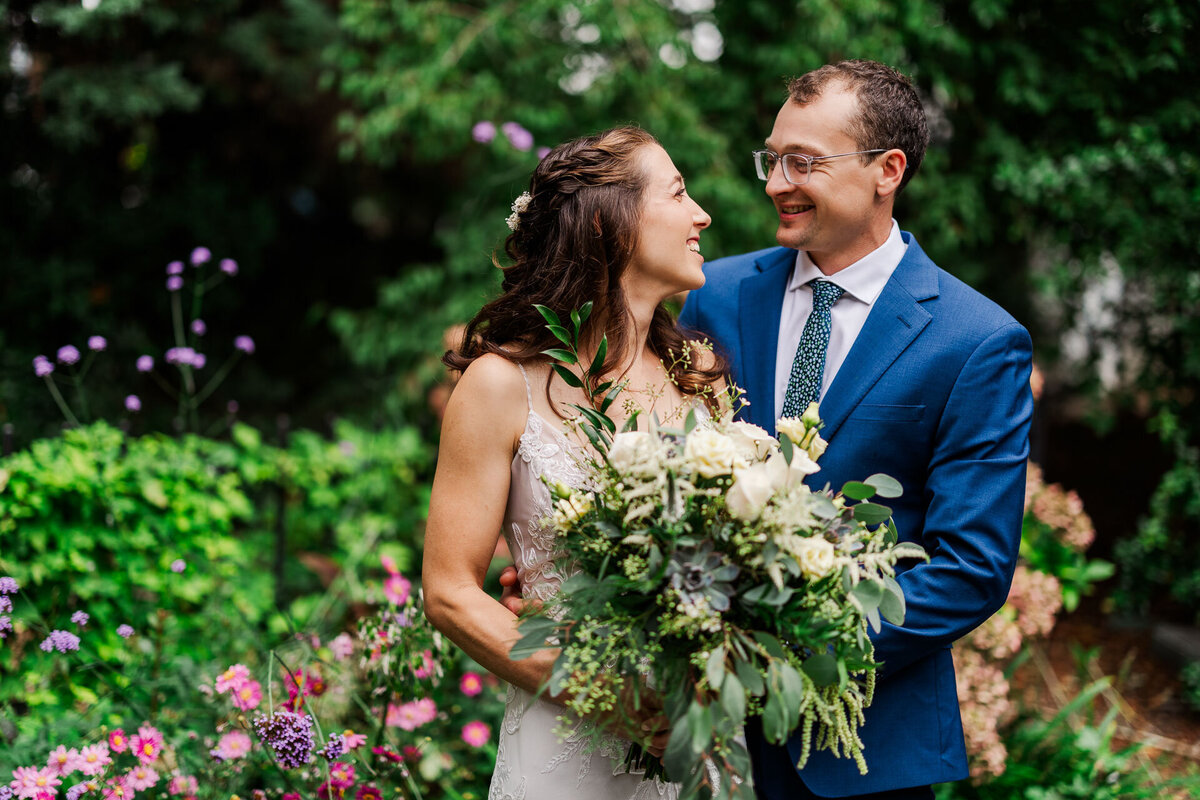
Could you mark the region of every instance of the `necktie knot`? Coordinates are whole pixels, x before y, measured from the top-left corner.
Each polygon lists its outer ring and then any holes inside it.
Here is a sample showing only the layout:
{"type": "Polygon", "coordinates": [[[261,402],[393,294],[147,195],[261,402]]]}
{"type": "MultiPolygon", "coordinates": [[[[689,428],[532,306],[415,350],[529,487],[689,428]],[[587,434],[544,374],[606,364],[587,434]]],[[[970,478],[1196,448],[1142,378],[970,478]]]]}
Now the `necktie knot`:
{"type": "Polygon", "coordinates": [[[809,283],[813,293],[813,306],[814,310],[821,309],[829,309],[840,297],[845,292],[842,288],[836,284],[829,281],[817,279],[809,283]]]}

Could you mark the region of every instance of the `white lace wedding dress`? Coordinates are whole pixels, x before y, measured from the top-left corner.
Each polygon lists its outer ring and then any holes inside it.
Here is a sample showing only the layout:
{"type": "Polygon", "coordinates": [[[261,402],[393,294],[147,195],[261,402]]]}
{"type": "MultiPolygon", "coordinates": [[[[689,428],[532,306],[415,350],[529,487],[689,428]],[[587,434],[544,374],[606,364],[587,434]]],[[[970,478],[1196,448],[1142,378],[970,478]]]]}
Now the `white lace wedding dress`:
{"type": "MultiPolygon", "coordinates": [[[[592,722],[581,719],[564,709],[510,685],[488,800],[676,800],[679,785],[641,779],[641,774],[624,773],[623,761],[629,742],[613,735],[603,739],[599,747],[590,748],[592,722]],[[554,731],[570,731],[564,739],[554,731]]],[[[541,476],[573,486],[582,486],[587,478],[579,462],[580,450],[565,435],[533,410],[526,374],[527,400],[530,404],[525,428],[511,466],[511,482],[504,523],[504,534],[515,563],[524,597],[544,601],[555,593],[564,577],[556,560],[554,532],[537,524],[551,511],[551,496],[541,476]]]]}

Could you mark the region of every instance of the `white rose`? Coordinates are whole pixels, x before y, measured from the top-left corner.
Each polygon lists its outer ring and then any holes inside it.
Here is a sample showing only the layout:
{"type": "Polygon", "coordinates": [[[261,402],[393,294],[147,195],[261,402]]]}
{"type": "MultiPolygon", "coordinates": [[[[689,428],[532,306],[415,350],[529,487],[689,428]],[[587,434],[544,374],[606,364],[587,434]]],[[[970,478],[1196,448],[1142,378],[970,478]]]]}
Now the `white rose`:
{"type": "Polygon", "coordinates": [[[778,442],[764,429],[754,424],[742,421],[737,421],[726,426],[726,432],[734,442],[739,454],[746,462],[763,461],[770,453],[773,446],[777,446],[778,442]]]}
{"type": "Polygon", "coordinates": [[[816,401],[810,403],[802,415],[801,419],[808,427],[815,427],[821,423],[821,419],[819,413],[819,405],[816,401]]]}
{"type": "Polygon", "coordinates": [[[803,482],[804,477],[819,471],[820,467],[809,457],[806,451],[799,449],[794,449],[792,453],[792,459],[789,465],[782,453],[773,454],[766,464],[774,486],[778,489],[797,485],[803,482]]]}
{"type": "Polygon", "coordinates": [[[734,474],[734,481],[726,495],[727,508],[734,517],[746,521],[752,521],[758,517],[776,490],[766,464],[758,464],[750,468],[737,470],[734,474]]]}
{"type": "Polygon", "coordinates": [[[732,473],[737,455],[737,450],[733,441],[730,437],[716,431],[697,428],[687,436],[684,455],[687,461],[704,477],[712,478],[732,473]]]}
{"type": "Polygon", "coordinates": [[[785,417],[777,419],[777,430],[780,435],[785,435],[795,444],[799,444],[803,439],[807,432],[807,427],[800,417],[785,417]]]}
{"type": "Polygon", "coordinates": [[[820,579],[829,573],[834,567],[835,553],[833,544],[821,537],[803,538],[796,546],[796,557],[802,572],[805,576],[812,580],[820,579]]]}
{"type": "Polygon", "coordinates": [[[810,458],[815,462],[824,454],[827,448],[827,442],[818,434],[814,431],[811,440],[807,445],[807,452],[810,458]]]}
{"type": "Polygon", "coordinates": [[[608,453],[609,462],[621,473],[632,473],[636,465],[648,459],[652,452],[652,435],[643,431],[630,431],[616,434],[608,453]]]}

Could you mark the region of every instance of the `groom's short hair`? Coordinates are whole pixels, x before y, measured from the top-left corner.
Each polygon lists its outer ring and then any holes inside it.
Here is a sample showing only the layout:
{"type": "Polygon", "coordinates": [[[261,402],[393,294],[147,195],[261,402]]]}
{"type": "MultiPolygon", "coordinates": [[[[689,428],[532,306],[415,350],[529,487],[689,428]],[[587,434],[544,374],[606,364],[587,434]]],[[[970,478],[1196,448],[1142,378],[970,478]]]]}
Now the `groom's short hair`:
{"type": "Polygon", "coordinates": [[[900,149],[905,153],[907,161],[906,171],[897,191],[902,190],[918,169],[929,141],[929,130],[922,102],[914,85],[906,76],[889,66],[871,60],[844,60],[809,72],[788,82],[789,100],[803,106],[815,100],[831,85],[854,92],[858,99],[859,113],[847,132],[862,150],[883,149],[900,149]]]}

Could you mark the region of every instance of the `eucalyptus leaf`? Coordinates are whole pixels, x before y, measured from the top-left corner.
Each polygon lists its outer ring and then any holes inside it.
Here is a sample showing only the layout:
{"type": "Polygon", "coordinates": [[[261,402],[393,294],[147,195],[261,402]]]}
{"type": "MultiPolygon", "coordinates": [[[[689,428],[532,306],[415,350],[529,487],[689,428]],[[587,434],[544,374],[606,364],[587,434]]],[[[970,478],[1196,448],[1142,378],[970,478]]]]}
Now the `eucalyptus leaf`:
{"type": "Polygon", "coordinates": [[[889,498],[893,498],[900,497],[903,493],[903,488],[899,481],[883,473],[875,473],[863,481],[874,488],[880,497],[889,498]]]}
{"type": "Polygon", "coordinates": [[[790,438],[785,434],[780,434],[779,438],[780,448],[782,454],[787,464],[790,465],[794,456],[794,446],[790,438]]]}
{"type": "Polygon", "coordinates": [[[784,743],[789,732],[787,724],[787,716],[780,693],[772,692],[768,697],[763,709],[762,716],[763,733],[768,742],[779,745],[784,743]]]}
{"type": "Polygon", "coordinates": [[[818,653],[805,660],[802,665],[803,672],[818,686],[830,686],[838,681],[837,659],[829,653],[818,653]]]}
{"type": "Polygon", "coordinates": [[[765,684],[760,673],[752,664],[739,659],[734,661],[734,666],[736,674],[741,683],[751,695],[757,696],[761,696],[765,690],[765,684]]]}
{"type": "Polygon", "coordinates": [[[853,506],[853,515],[855,520],[868,526],[875,526],[883,524],[892,517],[892,511],[889,507],[869,502],[864,502],[853,506]]]}
{"type": "Polygon", "coordinates": [[[774,636],[762,631],[754,631],[752,635],[757,642],[774,658],[785,659],[786,655],[780,642],[774,636]]]}
{"type": "Polygon", "coordinates": [[[663,763],[669,773],[673,776],[678,777],[687,775],[694,762],[691,744],[692,739],[686,725],[682,724],[672,726],[669,740],[663,756],[663,763]]]}
{"type": "Polygon", "coordinates": [[[723,708],[736,726],[740,726],[744,723],[746,712],[745,688],[734,672],[726,672],[721,686],[720,701],[723,708]]]}
{"type": "Polygon", "coordinates": [[[712,741],[713,731],[712,716],[708,707],[693,701],[688,711],[686,723],[691,733],[691,746],[693,754],[700,756],[706,751],[712,741]]]}
{"type": "Polygon", "coordinates": [[[848,481],[843,486],[841,491],[844,496],[850,499],[858,501],[866,500],[872,497],[876,494],[876,489],[866,483],[855,481],[848,481]]]}
{"type": "Polygon", "coordinates": [[[897,626],[903,625],[906,611],[906,605],[903,591],[898,582],[890,576],[884,575],[884,593],[880,601],[879,609],[884,619],[897,626]]]}
{"type": "Polygon", "coordinates": [[[865,615],[872,629],[876,633],[880,633],[882,625],[878,608],[874,608],[867,611],[865,615]]]}
{"type": "Polygon", "coordinates": [[[721,687],[725,674],[725,660],[726,652],[724,646],[717,646],[710,653],[706,663],[706,675],[709,685],[714,689],[721,687]]]}
{"type": "Polygon", "coordinates": [[[849,592],[858,602],[865,614],[878,608],[884,593],[884,589],[882,585],[871,580],[863,579],[849,592]]]}

